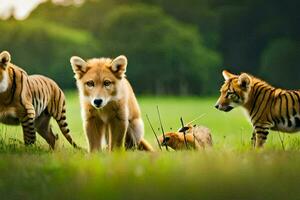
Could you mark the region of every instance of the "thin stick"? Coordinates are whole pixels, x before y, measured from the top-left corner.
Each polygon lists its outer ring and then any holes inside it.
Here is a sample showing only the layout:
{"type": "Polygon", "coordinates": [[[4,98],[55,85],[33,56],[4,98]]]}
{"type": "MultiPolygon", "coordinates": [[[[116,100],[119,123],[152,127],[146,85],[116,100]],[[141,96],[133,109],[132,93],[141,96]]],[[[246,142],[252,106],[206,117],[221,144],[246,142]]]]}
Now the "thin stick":
{"type": "MultiPolygon", "coordinates": [[[[205,116],[206,114],[205,113],[197,117],[191,121],[187,123],[186,122],[186,126],[190,125],[194,122],[205,116]]],[[[180,128],[178,131],[181,130],[180,128]]]]}
{"type": "Polygon", "coordinates": [[[197,117],[191,121],[186,124],[188,125],[198,120],[206,115],[206,113],[203,114],[197,117]]]}
{"type": "Polygon", "coordinates": [[[155,131],[153,127],[147,114],[146,113],[146,117],[149,124],[154,134],[159,147],[161,151],[162,151],[162,150],[159,140],[155,131]]]}
{"type": "MultiPolygon", "coordinates": [[[[162,132],[163,136],[163,137],[164,142],[166,138],[165,135],[163,127],[161,120],[159,109],[158,105],[157,107],[157,111],[159,119],[162,132]]],[[[166,149],[168,152],[168,147],[166,143],[165,144],[166,149]]]]}
{"type": "Polygon", "coordinates": [[[183,130],[184,140],[186,147],[188,150],[188,146],[186,138],[186,133],[184,129],[184,124],[182,116],[180,119],[183,130]]]}

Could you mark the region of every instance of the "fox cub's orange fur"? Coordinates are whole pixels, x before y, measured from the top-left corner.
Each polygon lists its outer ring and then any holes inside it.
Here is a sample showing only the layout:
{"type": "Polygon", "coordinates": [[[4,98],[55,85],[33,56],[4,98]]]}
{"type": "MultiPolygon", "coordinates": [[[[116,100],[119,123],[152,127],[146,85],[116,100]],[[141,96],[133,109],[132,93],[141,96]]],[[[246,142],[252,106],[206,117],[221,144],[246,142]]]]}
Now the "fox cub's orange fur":
{"type": "Polygon", "coordinates": [[[149,151],[153,151],[152,147],[144,140],[144,127],[139,106],[131,86],[125,76],[127,65],[127,58],[124,56],[120,56],[114,59],[106,58],[94,58],[86,61],[79,57],[73,56],[70,60],[76,79],[80,97],[81,108],[83,124],[89,147],[89,151],[102,150],[108,144],[109,150],[119,149],[124,147],[129,148],[136,146],[149,151]]]}

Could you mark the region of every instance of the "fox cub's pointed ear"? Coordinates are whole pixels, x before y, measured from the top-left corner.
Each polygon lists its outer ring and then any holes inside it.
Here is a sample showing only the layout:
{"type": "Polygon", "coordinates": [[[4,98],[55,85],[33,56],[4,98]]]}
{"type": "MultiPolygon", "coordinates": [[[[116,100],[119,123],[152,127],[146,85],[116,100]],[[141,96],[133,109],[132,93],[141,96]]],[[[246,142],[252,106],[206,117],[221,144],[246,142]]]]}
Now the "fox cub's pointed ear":
{"type": "Polygon", "coordinates": [[[236,76],[237,75],[235,75],[231,73],[226,70],[223,70],[222,74],[225,80],[227,80],[236,76]]]}
{"type": "Polygon", "coordinates": [[[125,77],[124,76],[126,72],[127,64],[127,59],[124,55],[120,55],[122,56],[119,56],[113,60],[111,65],[111,69],[115,75],[119,78],[125,77]]]}
{"type": "Polygon", "coordinates": [[[246,89],[248,89],[251,85],[252,79],[248,74],[244,73],[242,73],[239,77],[238,82],[241,88],[246,89]]]}
{"type": "Polygon", "coordinates": [[[11,56],[9,52],[8,51],[4,51],[0,53],[0,66],[5,67],[6,67],[9,62],[10,64],[11,58],[11,56]]]}
{"type": "Polygon", "coordinates": [[[75,74],[75,78],[78,79],[76,78],[81,78],[83,74],[87,71],[87,65],[86,61],[85,61],[81,58],[76,56],[72,56],[74,57],[71,57],[70,62],[72,66],[73,71],[75,74]]]}

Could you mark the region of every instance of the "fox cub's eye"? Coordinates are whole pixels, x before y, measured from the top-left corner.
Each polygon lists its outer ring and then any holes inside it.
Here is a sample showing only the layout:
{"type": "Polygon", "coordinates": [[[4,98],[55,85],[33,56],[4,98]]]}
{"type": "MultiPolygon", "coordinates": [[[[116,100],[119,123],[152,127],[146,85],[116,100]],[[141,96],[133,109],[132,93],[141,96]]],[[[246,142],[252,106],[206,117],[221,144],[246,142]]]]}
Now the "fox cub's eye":
{"type": "Polygon", "coordinates": [[[85,83],[87,84],[86,85],[89,87],[94,87],[94,82],[93,81],[89,81],[85,83]]]}
{"type": "Polygon", "coordinates": [[[109,87],[111,85],[111,81],[105,80],[107,81],[104,81],[103,85],[106,87],[109,87]]]}

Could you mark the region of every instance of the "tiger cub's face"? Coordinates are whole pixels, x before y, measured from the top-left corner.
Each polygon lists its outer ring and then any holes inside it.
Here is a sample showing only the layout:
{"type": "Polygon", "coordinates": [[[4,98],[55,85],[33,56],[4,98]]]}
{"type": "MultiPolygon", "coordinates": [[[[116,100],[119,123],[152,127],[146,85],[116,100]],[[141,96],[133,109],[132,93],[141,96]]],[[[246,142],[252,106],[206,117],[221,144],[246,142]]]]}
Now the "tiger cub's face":
{"type": "Polygon", "coordinates": [[[96,58],[85,61],[79,57],[73,56],[70,61],[76,78],[79,91],[82,100],[92,105],[95,109],[100,109],[107,105],[110,101],[117,97],[119,91],[121,86],[120,82],[125,75],[127,64],[127,58],[124,56],[120,56],[112,60],[108,58],[96,58]]]}
{"type": "Polygon", "coordinates": [[[245,73],[243,73],[240,75],[236,75],[232,74],[227,71],[224,70],[222,74],[223,74],[225,81],[221,88],[220,92],[221,94],[215,106],[218,109],[222,111],[228,112],[230,111],[234,108],[240,105],[244,105],[247,103],[252,83],[252,77],[245,73]]]}
{"type": "Polygon", "coordinates": [[[0,53],[0,93],[2,93],[6,91],[8,87],[9,82],[8,78],[9,78],[7,70],[7,67],[11,60],[11,57],[9,53],[10,52],[4,51],[0,53]]]}

